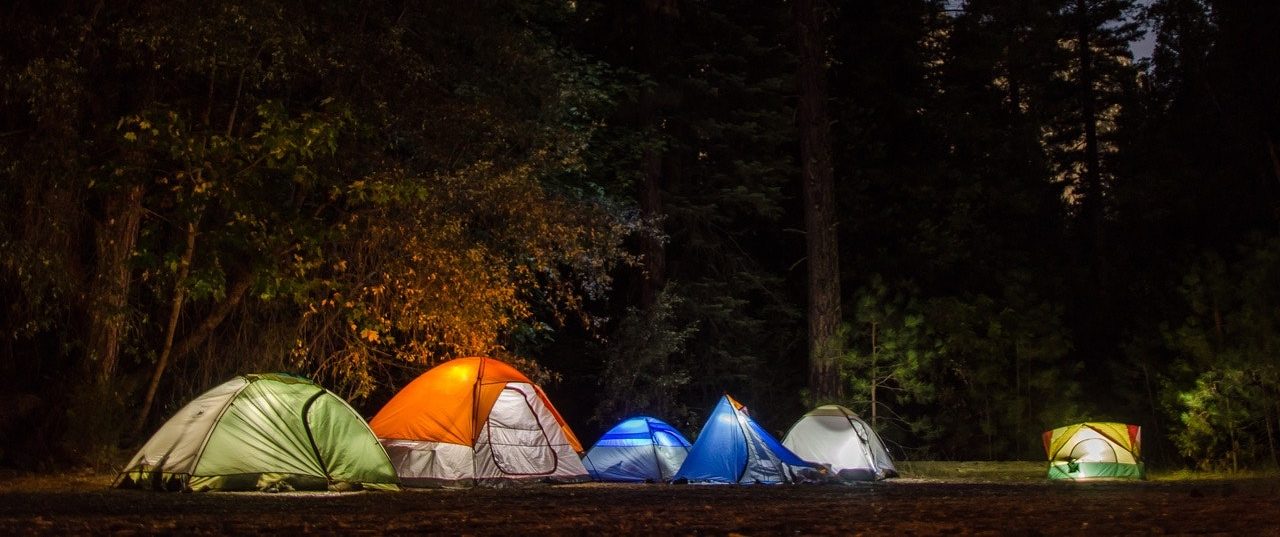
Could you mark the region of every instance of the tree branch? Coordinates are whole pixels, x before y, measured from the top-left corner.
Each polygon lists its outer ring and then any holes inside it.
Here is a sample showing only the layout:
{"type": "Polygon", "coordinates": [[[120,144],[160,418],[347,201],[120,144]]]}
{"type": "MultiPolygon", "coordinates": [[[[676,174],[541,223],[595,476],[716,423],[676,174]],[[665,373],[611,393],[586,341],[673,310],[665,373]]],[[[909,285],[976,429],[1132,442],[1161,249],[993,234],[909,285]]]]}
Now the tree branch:
{"type": "Polygon", "coordinates": [[[228,292],[226,297],[198,326],[173,348],[171,359],[179,359],[200,346],[225,319],[242,301],[253,281],[252,273],[245,273],[234,281],[228,292]]]}

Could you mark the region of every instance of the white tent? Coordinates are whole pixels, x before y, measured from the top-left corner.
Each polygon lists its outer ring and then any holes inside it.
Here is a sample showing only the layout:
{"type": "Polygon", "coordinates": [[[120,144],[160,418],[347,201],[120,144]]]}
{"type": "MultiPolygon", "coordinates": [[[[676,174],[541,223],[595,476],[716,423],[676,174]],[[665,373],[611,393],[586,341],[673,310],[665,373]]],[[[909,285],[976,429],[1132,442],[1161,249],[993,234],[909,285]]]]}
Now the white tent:
{"type": "Polygon", "coordinates": [[[872,428],[849,409],[838,405],[825,405],[812,410],[794,424],[783,440],[783,445],[802,458],[829,466],[837,478],[844,480],[869,481],[898,476],[896,470],[884,446],[883,442],[872,428]]]}

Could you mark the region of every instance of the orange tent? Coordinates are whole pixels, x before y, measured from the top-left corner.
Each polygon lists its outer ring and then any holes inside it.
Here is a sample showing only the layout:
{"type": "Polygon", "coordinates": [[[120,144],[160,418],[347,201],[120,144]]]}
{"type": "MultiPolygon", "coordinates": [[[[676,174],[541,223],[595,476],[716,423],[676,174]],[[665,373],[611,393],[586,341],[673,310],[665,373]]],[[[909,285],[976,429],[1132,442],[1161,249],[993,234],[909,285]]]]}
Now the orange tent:
{"type": "Polygon", "coordinates": [[[492,358],[472,357],[452,360],[427,371],[405,387],[382,408],[369,424],[383,443],[406,484],[439,484],[471,480],[542,478],[570,481],[587,475],[578,456],[583,450],[581,444],[540,388],[508,364],[492,358]]]}

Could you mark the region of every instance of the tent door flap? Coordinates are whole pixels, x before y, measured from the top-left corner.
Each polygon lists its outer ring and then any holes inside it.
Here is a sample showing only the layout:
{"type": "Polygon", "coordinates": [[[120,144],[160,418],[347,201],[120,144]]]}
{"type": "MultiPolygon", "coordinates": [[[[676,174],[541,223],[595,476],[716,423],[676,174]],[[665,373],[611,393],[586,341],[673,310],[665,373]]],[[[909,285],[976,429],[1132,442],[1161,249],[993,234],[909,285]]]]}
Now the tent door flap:
{"type": "Polygon", "coordinates": [[[540,419],[529,400],[537,394],[528,394],[516,387],[508,386],[502,391],[490,412],[485,431],[494,463],[500,471],[508,475],[519,476],[549,475],[555,472],[558,462],[557,457],[540,419]]]}

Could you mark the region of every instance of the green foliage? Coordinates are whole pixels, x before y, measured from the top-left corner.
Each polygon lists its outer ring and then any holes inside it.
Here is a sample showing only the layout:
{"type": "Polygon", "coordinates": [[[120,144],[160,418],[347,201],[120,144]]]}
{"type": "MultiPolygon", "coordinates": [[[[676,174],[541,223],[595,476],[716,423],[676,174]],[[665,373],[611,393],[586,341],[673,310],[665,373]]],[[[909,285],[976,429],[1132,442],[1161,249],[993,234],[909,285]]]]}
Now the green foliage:
{"type": "MultiPolygon", "coordinates": [[[[788,23],[785,6],[762,7],[745,1],[667,4],[577,1],[577,23],[572,34],[581,49],[614,67],[606,75],[619,91],[611,92],[615,112],[606,120],[587,162],[593,184],[612,185],[638,199],[647,186],[646,165],[658,162],[659,203],[630,247],[644,256],[642,243],[659,242],[666,261],[659,269],[671,301],[670,326],[697,330],[678,357],[691,376],[674,396],[694,408],[711,404],[725,390],[759,405],[799,409],[796,352],[803,353],[798,310],[786,287],[787,270],[803,252],[782,230],[795,172],[792,142],[795,126],[787,94],[791,75],[788,50],[781,33],[788,23]]],[[[645,278],[638,267],[621,277],[610,310],[617,321],[606,326],[611,330],[628,330],[632,319],[650,314],[632,311],[645,278]]],[[[779,425],[791,417],[779,411],[779,425]]]]}
{"type": "MultiPolygon", "coordinates": [[[[122,318],[120,378],[111,379],[116,400],[131,401],[136,379],[147,378],[169,331],[164,321],[176,301],[181,307],[171,368],[159,396],[167,408],[229,375],[263,367],[294,370],[316,377],[344,395],[361,396],[396,385],[416,369],[459,354],[490,353],[538,367],[537,361],[510,353],[529,330],[547,333],[574,321],[598,325],[596,314],[584,305],[611,290],[614,264],[626,259],[621,238],[635,229],[626,197],[586,175],[617,86],[608,68],[559,45],[550,30],[568,17],[563,3],[449,2],[409,6],[356,2],[258,4],[178,1],[119,6],[17,6],[4,20],[0,108],[2,207],[20,209],[0,219],[0,292],[13,299],[2,323],[8,342],[1,364],[20,379],[76,372],[90,362],[81,310],[93,302],[97,273],[121,274],[129,283],[122,318]],[[135,236],[110,236],[114,198],[141,190],[142,219],[135,236]],[[103,244],[133,244],[116,266],[102,266],[97,254],[103,244]],[[196,240],[189,275],[179,282],[188,237],[196,240]]],[[[116,437],[107,433],[91,440],[110,446],[116,437]]]]}
{"type": "Polygon", "coordinates": [[[966,451],[962,457],[995,458],[1007,453],[1020,459],[1038,457],[1042,451],[1038,438],[1041,432],[1082,417],[1078,404],[1082,394],[1082,384],[1076,380],[1079,364],[1069,360],[1070,341],[1059,309],[1018,287],[1010,287],[998,298],[982,295],[967,297],[946,297],[930,300],[925,317],[939,336],[939,352],[943,358],[931,373],[930,381],[939,387],[934,404],[945,411],[935,413],[932,434],[940,436],[938,445],[966,451]]]}
{"type": "Polygon", "coordinates": [[[686,350],[689,339],[698,333],[697,325],[679,325],[675,310],[683,300],[669,289],[663,289],[653,306],[648,308],[631,308],[611,335],[607,345],[598,352],[602,358],[602,367],[598,376],[600,389],[599,402],[592,420],[607,426],[626,416],[641,414],[657,416],[680,423],[688,417],[688,410],[678,396],[684,386],[691,380],[692,372],[684,366],[679,358],[686,350]]]}
{"type": "Polygon", "coordinates": [[[1177,326],[1166,330],[1167,345],[1180,357],[1167,389],[1168,410],[1177,418],[1179,426],[1172,436],[1181,454],[1203,470],[1233,470],[1263,464],[1276,465],[1280,428],[1280,407],[1277,402],[1280,391],[1280,367],[1274,359],[1280,348],[1280,318],[1274,313],[1280,301],[1280,239],[1254,239],[1243,246],[1238,260],[1230,262],[1214,254],[1207,254],[1187,274],[1181,289],[1188,316],[1177,326]]]}
{"type": "Polygon", "coordinates": [[[879,276],[874,276],[868,285],[857,293],[851,322],[841,329],[847,351],[842,359],[842,374],[853,398],[845,405],[859,412],[878,430],[888,425],[899,431],[924,432],[926,417],[903,412],[910,404],[927,405],[935,399],[934,386],[925,381],[924,372],[930,369],[939,357],[934,334],[930,333],[914,289],[891,290],[879,276]]]}
{"type": "Polygon", "coordinates": [[[1258,376],[1232,369],[1224,371],[1215,370],[1201,374],[1195,381],[1195,386],[1178,394],[1180,430],[1173,436],[1181,455],[1195,462],[1196,469],[1207,471],[1237,471],[1243,460],[1246,466],[1267,458],[1269,447],[1265,437],[1260,437],[1257,431],[1260,419],[1255,413],[1259,412],[1257,400],[1267,405],[1267,388],[1274,390],[1274,383],[1264,384],[1258,376]]]}
{"type": "MultiPolygon", "coordinates": [[[[483,352],[506,358],[541,380],[560,379],[564,414],[610,419],[638,409],[697,422],[696,410],[729,390],[781,428],[802,409],[805,370],[802,215],[795,129],[795,63],[788,6],[739,0],[680,2],[453,0],[424,3],[179,1],[128,4],[17,2],[0,19],[0,388],[31,391],[51,419],[34,436],[82,438],[101,447],[122,439],[114,415],[127,414],[165,345],[170,311],[180,311],[158,405],[166,411],[231,375],[257,369],[293,369],[370,405],[436,360],[483,352]],[[49,379],[79,379],[102,364],[100,344],[119,347],[121,357],[98,406],[76,399],[49,379]]],[[[1280,250],[1275,235],[1280,76],[1280,7],[1202,0],[1152,0],[1142,12],[1158,39],[1151,63],[1133,62],[1126,48],[1139,13],[1132,0],[873,0],[824,10],[842,279],[848,352],[841,365],[853,408],[881,419],[887,436],[914,457],[1039,458],[1039,432],[1079,419],[1116,419],[1144,425],[1148,454],[1178,451],[1180,461],[1217,469],[1276,464],[1280,433],[1280,374],[1276,370],[1280,250]]]]}
{"type": "Polygon", "coordinates": [[[850,348],[842,365],[854,398],[847,403],[870,420],[872,390],[875,390],[876,418],[887,439],[901,445],[911,458],[934,457],[969,459],[987,459],[1005,457],[1038,458],[1040,432],[1085,416],[1078,405],[1082,392],[1075,378],[1079,367],[1066,359],[1071,347],[1059,313],[1053,306],[1013,286],[997,299],[986,295],[920,298],[920,290],[908,285],[889,286],[875,276],[857,295],[852,324],[845,326],[850,348]]]}

